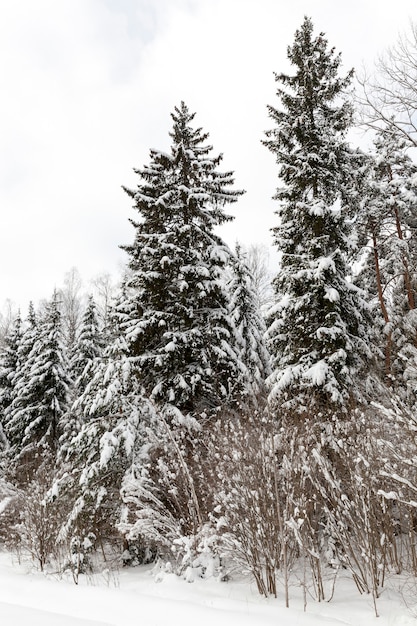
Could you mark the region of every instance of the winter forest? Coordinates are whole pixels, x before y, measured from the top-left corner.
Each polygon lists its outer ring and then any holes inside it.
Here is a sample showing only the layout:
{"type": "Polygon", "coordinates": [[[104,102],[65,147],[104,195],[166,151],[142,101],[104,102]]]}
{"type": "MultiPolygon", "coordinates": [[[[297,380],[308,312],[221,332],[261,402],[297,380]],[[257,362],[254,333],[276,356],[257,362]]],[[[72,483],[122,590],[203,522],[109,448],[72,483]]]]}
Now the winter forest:
{"type": "Polygon", "coordinates": [[[101,298],[80,295],[71,280],[40,306],[13,317],[2,335],[0,350],[0,546],[30,559],[41,570],[69,571],[74,581],[90,570],[159,562],[187,580],[215,575],[224,581],[248,571],[262,596],[277,596],[278,585],[289,605],[293,571],[303,571],[304,587],[317,600],[327,599],[323,583],[324,571],[348,571],[360,593],[369,593],[375,605],[390,572],[417,577],[417,166],[412,154],[417,145],[417,25],[381,58],[375,78],[358,80],[352,71],[342,72],[342,58],[306,16],[288,47],[289,73],[275,73],[276,101],[268,104],[269,128],[258,136],[276,163],[276,215],[273,239],[280,258],[271,281],[254,250],[230,249],[221,238],[221,225],[232,219],[226,211],[245,191],[235,188],[233,171],[222,170],[222,156],[210,145],[208,132],[198,126],[198,116],[183,101],[173,108],[170,152],[150,150],[148,163],[136,169],[137,187],[123,189],[132,207],[132,241],[120,242],[127,256],[123,279],[113,293],[105,284],[101,298]],[[367,150],[353,144],[351,132],[357,128],[367,129],[373,145],[367,150]]]}

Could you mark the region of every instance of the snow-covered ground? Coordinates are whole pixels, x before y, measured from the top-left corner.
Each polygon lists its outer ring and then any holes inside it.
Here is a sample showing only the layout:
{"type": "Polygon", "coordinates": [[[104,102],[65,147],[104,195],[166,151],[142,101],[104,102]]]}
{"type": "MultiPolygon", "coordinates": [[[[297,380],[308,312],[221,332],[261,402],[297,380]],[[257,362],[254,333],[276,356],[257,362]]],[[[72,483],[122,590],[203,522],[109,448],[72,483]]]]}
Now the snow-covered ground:
{"type": "Polygon", "coordinates": [[[187,583],[172,574],[159,574],[156,578],[149,567],[125,570],[109,575],[96,575],[93,580],[84,580],[77,586],[71,582],[29,571],[28,567],[13,563],[9,555],[0,552],[0,626],[165,626],[169,624],[184,626],[278,626],[329,626],[334,625],[375,626],[415,626],[417,622],[417,584],[413,589],[407,581],[392,578],[378,602],[379,618],[374,617],[372,597],[359,595],[349,579],[340,578],[332,601],[319,603],[309,600],[306,613],[303,609],[302,592],[294,586],[291,590],[292,599],[290,609],[285,608],[283,598],[263,599],[248,582],[218,582],[214,580],[203,580],[187,583]],[[410,598],[416,605],[413,610],[405,605],[404,599],[410,598]]]}

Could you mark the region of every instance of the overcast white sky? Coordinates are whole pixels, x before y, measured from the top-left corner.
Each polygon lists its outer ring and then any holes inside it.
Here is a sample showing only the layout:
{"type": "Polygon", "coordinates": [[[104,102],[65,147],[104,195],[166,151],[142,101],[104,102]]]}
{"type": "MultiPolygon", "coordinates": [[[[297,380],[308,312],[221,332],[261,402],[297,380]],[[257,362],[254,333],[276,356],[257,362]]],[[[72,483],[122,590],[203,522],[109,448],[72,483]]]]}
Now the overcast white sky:
{"type": "Polygon", "coordinates": [[[26,308],[27,302],[50,296],[55,286],[62,285],[64,273],[76,265],[85,281],[102,272],[116,273],[126,257],[118,245],[132,242],[133,230],[127,219],[134,216],[130,199],[122,190],[120,185],[135,186],[138,178],[131,169],[147,163],[149,148],[169,149],[170,112],[183,99],[197,115],[195,122],[209,132],[215,153],[224,153],[223,167],[235,170],[237,187],[247,189],[246,194],[232,210],[237,219],[220,232],[231,246],[237,238],[244,243],[271,243],[269,229],[274,223],[274,203],[271,199],[277,184],[277,169],[272,154],[260,144],[264,130],[270,127],[265,104],[277,104],[273,73],[287,69],[286,49],[305,14],[312,17],[317,31],[325,31],[331,45],[342,52],[345,68],[371,66],[376,56],[396,40],[398,33],[407,30],[409,19],[417,18],[416,0],[289,0],[0,0],[0,306],[7,297],[26,308]]]}

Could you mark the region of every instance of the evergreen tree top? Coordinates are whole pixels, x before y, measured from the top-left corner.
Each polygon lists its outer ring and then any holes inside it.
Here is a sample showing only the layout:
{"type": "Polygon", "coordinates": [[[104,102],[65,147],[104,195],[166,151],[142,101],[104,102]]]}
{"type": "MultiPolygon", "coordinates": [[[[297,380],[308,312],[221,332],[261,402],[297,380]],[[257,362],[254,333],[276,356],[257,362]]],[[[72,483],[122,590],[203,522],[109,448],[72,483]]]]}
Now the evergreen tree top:
{"type": "MultiPolygon", "coordinates": [[[[203,133],[201,126],[193,130],[189,124],[194,120],[196,113],[191,113],[185,103],[182,100],[179,107],[175,106],[171,116],[174,123],[173,129],[169,134],[173,141],[174,145],[182,146],[186,148],[189,148],[207,140],[209,136],[209,133],[203,133]]],[[[212,146],[210,145],[202,147],[203,153],[207,153],[212,150],[212,146]]],[[[220,156],[216,159],[221,160],[222,156],[220,156]]]]}
{"type": "Polygon", "coordinates": [[[349,72],[346,77],[338,77],[342,57],[330,48],[322,32],[314,38],[312,20],[306,17],[300,29],[296,31],[294,44],[288,48],[288,57],[295,70],[293,75],[281,73],[275,75],[275,80],[281,85],[276,90],[281,103],[281,109],[268,105],[269,115],[276,125],[272,130],[266,131],[267,139],[263,142],[276,156],[280,169],[280,177],[287,186],[277,191],[277,199],[302,199],[308,197],[321,198],[331,203],[343,183],[342,176],[350,166],[353,157],[348,146],[342,141],[352,122],[353,109],[350,102],[343,99],[346,89],[351,82],[353,71],[349,72]],[[339,163],[347,165],[344,172],[339,163]]]}
{"type": "MultiPolygon", "coordinates": [[[[200,128],[193,128],[191,125],[196,113],[190,113],[186,104],[182,102],[171,115],[174,123],[170,136],[173,142],[169,153],[150,149],[150,164],[134,171],[140,176],[141,180],[136,191],[122,187],[135,201],[135,207],[144,219],[152,219],[157,230],[165,232],[176,222],[203,222],[205,228],[210,228],[231,220],[231,216],[225,214],[223,208],[225,204],[236,202],[243,191],[231,189],[234,184],[233,171],[219,172],[217,168],[223,158],[221,154],[217,156],[211,156],[212,146],[205,143],[209,135],[200,128]]],[[[134,227],[139,226],[132,220],[134,227]]]]}
{"type": "MultiPolygon", "coordinates": [[[[331,101],[348,87],[353,76],[353,69],[349,71],[346,77],[338,76],[341,63],[341,53],[336,54],[335,48],[328,49],[328,42],[323,32],[313,38],[313,24],[311,19],[306,16],[300,29],[296,31],[294,43],[287,48],[287,57],[296,68],[295,76],[290,76],[282,73],[275,74],[276,80],[296,91],[301,86],[301,93],[305,100],[322,107],[323,101],[331,101]]],[[[284,94],[283,90],[279,89],[279,95],[284,94]]]]}

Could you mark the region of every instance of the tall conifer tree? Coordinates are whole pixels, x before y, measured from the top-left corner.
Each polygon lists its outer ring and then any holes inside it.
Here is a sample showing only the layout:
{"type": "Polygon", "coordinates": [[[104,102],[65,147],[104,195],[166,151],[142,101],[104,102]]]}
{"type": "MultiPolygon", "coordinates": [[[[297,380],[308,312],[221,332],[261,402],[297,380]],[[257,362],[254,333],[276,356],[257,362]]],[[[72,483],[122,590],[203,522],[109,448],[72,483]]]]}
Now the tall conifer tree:
{"type": "Polygon", "coordinates": [[[278,300],[270,315],[269,339],[274,362],[271,380],[272,396],[302,412],[314,401],[324,406],[343,407],[354,393],[363,361],[368,355],[368,332],[366,307],[359,292],[346,278],[350,272],[347,262],[354,240],[347,214],[351,203],[356,202],[353,173],[360,162],[360,157],[350,149],[345,137],[352,121],[352,106],[343,96],[351,81],[352,71],[343,78],[339,77],[341,58],[328,45],[323,33],[314,38],[312,21],[306,17],[287,53],[295,73],[276,75],[281,108],[269,107],[269,114],[276,126],[267,133],[265,144],[275,155],[280,169],[279,174],[282,184],[277,191],[279,225],[274,228],[275,243],[282,254],[282,267],[274,283],[278,300]]]}
{"type": "Polygon", "coordinates": [[[318,579],[322,559],[343,559],[345,547],[338,538],[339,529],[352,527],[348,513],[355,508],[355,498],[361,479],[354,462],[367,448],[365,419],[370,430],[372,415],[366,413],[368,388],[365,384],[372,366],[371,317],[362,293],[347,277],[351,274],[350,259],[356,250],[357,235],[352,218],[360,206],[358,191],[366,161],[362,155],[353,151],[345,139],[352,120],[352,106],[344,97],[352,76],[340,77],[341,58],[330,48],[323,34],[314,37],[312,21],[306,17],[287,52],[294,73],[276,75],[280,108],[268,107],[276,128],[267,132],[266,146],[276,155],[281,185],[276,192],[278,223],[274,230],[275,243],[281,252],[281,269],[274,281],[276,300],[270,311],[268,334],[273,359],[270,404],[280,426],[275,442],[275,454],[279,462],[277,469],[286,519],[293,521],[294,538],[318,579]]]}

